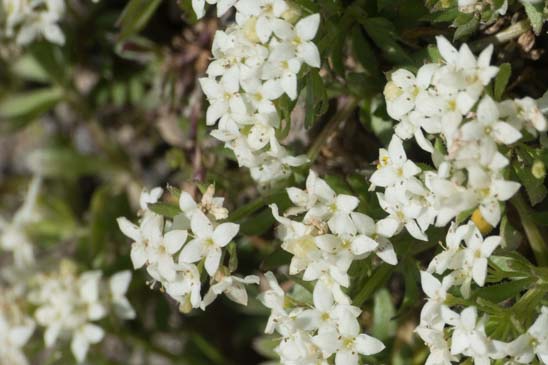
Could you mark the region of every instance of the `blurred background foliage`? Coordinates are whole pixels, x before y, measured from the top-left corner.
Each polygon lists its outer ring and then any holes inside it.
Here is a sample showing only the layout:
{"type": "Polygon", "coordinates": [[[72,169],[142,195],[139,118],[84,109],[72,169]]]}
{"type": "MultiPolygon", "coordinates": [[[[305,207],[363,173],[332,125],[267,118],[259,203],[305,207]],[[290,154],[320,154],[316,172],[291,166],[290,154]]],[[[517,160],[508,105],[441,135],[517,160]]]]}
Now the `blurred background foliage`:
{"type": "MultiPolygon", "coordinates": [[[[39,203],[41,219],[28,229],[43,258],[52,263],[61,256],[73,256],[84,269],[101,268],[106,274],[130,267],[129,244],[117,229],[115,217],[135,215],[141,188],[170,185],[192,191],[196,184],[215,183],[246,237],[239,241],[240,270],[244,275],[288,264],[290,257],[277,246],[268,204],[289,205],[281,186],[259,192],[246,171],[239,169],[232,155],[209,137],[204,120],[205,102],[196,80],[207,68],[213,34],[232,20],[229,15],[217,20],[213,15],[197,23],[188,1],[162,0],[104,0],[96,4],[82,0],[67,0],[68,14],[61,25],[68,39],[62,47],[40,40],[23,49],[6,44],[0,46],[0,210],[6,218],[20,205],[27,182],[34,173],[46,177],[39,203]]],[[[294,0],[304,13],[319,12],[323,20],[316,41],[322,54],[323,68],[302,74],[300,99],[295,103],[281,97],[278,107],[285,120],[280,132],[295,151],[308,153],[317,169],[336,190],[360,196],[361,210],[376,218],[383,216],[363,177],[371,173],[379,148],[389,140],[394,124],[387,115],[382,95],[386,73],[397,66],[415,70],[426,61],[440,58],[432,45],[436,34],[468,43],[475,52],[492,42],[497,46],[493,62],[502,68],[493,94],[540,97],[548,84],[548,39],[544,22],[547,8],[510,0],[507,15],[498,15],[491,6],[469,13],[460,13],[454,0],[294,0]]],[[[249,307],[241,307],[220,299],[206,312],[197,311],[182,316],[173,302],[145,285],[146,273],[136,272],[128,297],[138,312],[137,321],[105,324],[111,334],[88,358],[89,364],[258,364],[271,358],[276,339],[261,336],[268,313],[254,300],[259,289],[251,289],[249,307]]],[[[426,349],[412,334],[421,304],[417,260],[428,261],[445,232],[433,232],[430,243],[420,245],[402,233],[396,248],[401,261],[397,266],[381,265],[372,273],[373,263],[368,261],[350,269],[357,278],[350,290],[356,303],[366,310],[362,319],[373,335],[386,343],[389,350],[368,363],[419,364],[425,361],[426,349]]],[[[530,172],[536,160],[548,163],[547,153],[523,146],[515,172],[535,206],[529,213],[542,230],[548,224],[545,179],[530,172]]],[[[514,208],[509,209],[500,230],[507,244],[517,248],[521,255],[532,257],[527,245],[519,245],[524,236],[514,208]]],[[[75,361],[64,351],[34,355],[37,363],[68,364],[75,361]]],[[[285,282],[285,288],[296,287],[293,295],[309,295],[305,283],[285,282]]],[[[415,161],[429,162],[426,154],[410,145],[409,153],[415,161]]],[[[519,294],[515,287],[491,300],[497,302],[519,294]]],[[[293,183],[302,184],[306,171],[296,173],[293,183]]]]}

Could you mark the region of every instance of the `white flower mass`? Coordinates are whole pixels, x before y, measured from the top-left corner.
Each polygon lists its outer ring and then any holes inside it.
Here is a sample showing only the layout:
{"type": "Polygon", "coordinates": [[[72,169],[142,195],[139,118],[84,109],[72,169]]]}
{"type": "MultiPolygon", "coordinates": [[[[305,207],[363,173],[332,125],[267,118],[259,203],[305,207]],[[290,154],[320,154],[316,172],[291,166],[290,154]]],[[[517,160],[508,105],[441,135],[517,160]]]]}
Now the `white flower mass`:
{"type": "MultiPolygon", "coordinates": [[[[207,77],[200,78],[200,84],[210,104],[206,114],[207,125],[218,127],[210,133],[215,138],[221,141],[234,152],[240,166],[249,168],[252,176],[259,184],[267,184],[288,177],[292,167],[301,166],[307,162],[306,156],[292,156],[277,138],[276,132],[281,122],[279,112],[276,107],[276,101],[284,94],[292,100],[298,97],[298,74],[302,67],[320,67],[320,54],[313,40],[318,30],[320,19],[319,13],[296,19],[296,10],[284,0],[208,1],[211,5],[216,3],[219,17],[234,5],[236,22],[223,31],[216,32],[212,48],[213,59],[207,70],[207,77]]],[[[198,17],[204,14],[204,1],[192,1],[198,17]]]]}

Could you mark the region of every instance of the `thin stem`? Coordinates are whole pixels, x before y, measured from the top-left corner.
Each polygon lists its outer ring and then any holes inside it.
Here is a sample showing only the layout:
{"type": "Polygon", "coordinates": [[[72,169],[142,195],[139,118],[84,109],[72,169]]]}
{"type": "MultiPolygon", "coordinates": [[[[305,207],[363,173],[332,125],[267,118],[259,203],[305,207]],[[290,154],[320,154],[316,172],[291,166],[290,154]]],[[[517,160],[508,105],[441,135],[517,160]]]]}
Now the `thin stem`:
{"type": "Polygon", "coordinates": [[[499,44],[507,42],[531,30],[531,26],[529,20],[525,19],[515,23],[503,30],[494,35],[481,39],[471,44],[471,48],[474,50],[480,50],[486,47],[490,44],[499,44]]]}
{"type": "Polygon", "coordinates": [[[537,264],[540,266],[548,266],[548,252],[546,244],[539,229],[534,222],[532,218],[532,212],[522,195],[519,191],[511,200],[512,205],[515,207],[519,215],[531,248],[535,256],[537,264]]]}
{"type": "Polygon", "coordinates": [[[346,103],[333,117],[327,124],[311,146],[307,154],[310,161],[314,161],[317,157],[321,149],[325,144],[327,140],[334,132],[341,122],[346,121],[355,109],[357,105],[357,100],[351,97],[346,103]]]}

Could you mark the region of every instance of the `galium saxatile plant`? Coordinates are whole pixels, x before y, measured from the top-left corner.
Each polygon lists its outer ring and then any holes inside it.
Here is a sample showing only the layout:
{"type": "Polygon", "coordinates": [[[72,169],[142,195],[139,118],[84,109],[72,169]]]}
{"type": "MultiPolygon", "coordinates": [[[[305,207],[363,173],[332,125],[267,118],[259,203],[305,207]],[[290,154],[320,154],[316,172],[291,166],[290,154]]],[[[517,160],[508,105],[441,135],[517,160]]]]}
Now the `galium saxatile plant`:
{"type": "MultiPolygon", "coordinates": [[[[245,364],[270,359],[266,364],[296,365],[422,364],[433,365],[540,365],[548,363],[548,256],[543,231],[545,225],[548,92],[539,100],[546,76],[542,69],[546,7],[541,1],[403,0],[373,2],[333,0],[199,0],[161,1],[0,0],[1,80],[6,82],[0,96],[0,119],[14,129],[39,121],[36,133],[47,148],[33,154],[32,179],[21,207],[0,220],[0,365],[109,364],[245,364]],[[146,277],[130,287],[133,274],[146,277]],[[110,21],[119,12],[118,31],[110,21]],[[202,109],[199,88],[208,104],[202,109]]],[[[1,140],[0,180],[22,167],[5,166],[4,159],[21,160],[10,141],[1,140]]],[[[22,190],[18,179],[0,191],[22,190]]],[[[8,206],[21,199],[7,197],[8,206]]]]}

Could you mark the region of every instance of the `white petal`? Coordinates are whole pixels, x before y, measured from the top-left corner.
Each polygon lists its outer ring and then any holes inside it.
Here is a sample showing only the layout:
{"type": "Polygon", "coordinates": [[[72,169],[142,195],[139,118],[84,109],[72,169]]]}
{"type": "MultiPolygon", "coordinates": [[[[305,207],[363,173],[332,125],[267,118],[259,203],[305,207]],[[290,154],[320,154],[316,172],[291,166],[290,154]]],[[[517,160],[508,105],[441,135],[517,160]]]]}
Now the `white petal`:
{"type": "Polygon", "coordinates": [[[493,129],[495,139],[498,141],[508,145],[516,142],[523,136],[517,129],[513,127],[509,124],[505,122],[498,122],[494,124],[493,129]]]}
{"type": "Polygon", "coordinates": [[[216,227],[213,233],[213,240],[217,246],[222,247],[226,246],[227,244],[231,242],[234,237],[238,234],[239,230],[239,225],[234,223],[224,223],[216,227]]]}
{"type": "Polygon", "coordinates": [[[312,67],[318,68],[321,66],[320,55],[317,47],[314,43],[310,42],[305,42],[298,46],[297,52],[299,57],[307,64],[312,67]]]}
{"type": "Polygon", "coordinates": [[[320,20],[320,14],[313,14],[302,19],[296,24],[295,29],[296,33],[301,39],[305,41],[309,41],[313,39],[317,32],[319,26],[320,20]]]}
{"type": "Polygon", "coordinates": [[[134,241],[139,241],[141,237],[141,234],[138,226],[137,226],[124,217],[118,217],[117,220],[118,225],[123,234],[130,238],[134,241]]]}
{"type": "Polygon", "coordinates": [[[182,211],[186,213],[188,212],[192,212],[197,208],[197,204],[196,203],[192,197],[188,192],[183,191],[180,196],[179,201],[179,207],[182,211]]]}
{"type": "Polygon", "coordinates": [[[355,338],[355,347],[358,352],[364,355],[371,355],[376,354],[382,351],[386,347],[383,343],[377,339],[372,337],[365,334],[361,334],[355,338]]]}
{"type": "Polygon", "coordinates": [[[192,215],[191,222],[191,227],[192,231],[197,237],[206,238],[210,238],[213,233],[213,228],[212,224],[205,214],[199,210],[192,215]]]}
{"type": "Polygon", "coordinates": [[[127,291],[132,278],[132,274],[129,270],[125,270],[117,273],[112,276],[109,281],[110,290],[113,296],[116,297],[124,296],[127,291]]]}
{"type": "Polygon", "coordinates": [[[172,255],[179,251],[187,239],[188,234],[186,230],[173,230],[165,234],[164,239],[164,244],[167,252],[172,255]]]}
{"type": "Polygon", "coordinates": [[[374,240],[364,235],[359,235],[354,238],[351,245],[352,251],[355,255],[361,255],[365,253],[374,251],[378,246],[378,243],[374,240]]]}
{"type": "Polygon", "coordinates": [[[421,285],[423,290],[427,295],[428,297],[433,298],[434,298],[441,287],[441,282],[437,279],[431,274],[425,271],[421,271],[421,285]]]}
{"type": "Polygon", "coordinates": [[[181,252],[179,256],[179,263],[193,263],[199,261],[204,255],[204,242],[200,239],[193,239],[186,244],[181,252]]]}
{"type": "Polygon", "coordinates": [[[211,277],[213,277],[217,271],[219,267],[222,254],[221,250],[218,248],[213,248],[208,251],[205,262],[205,268],[208,273],[211,277]]]}

